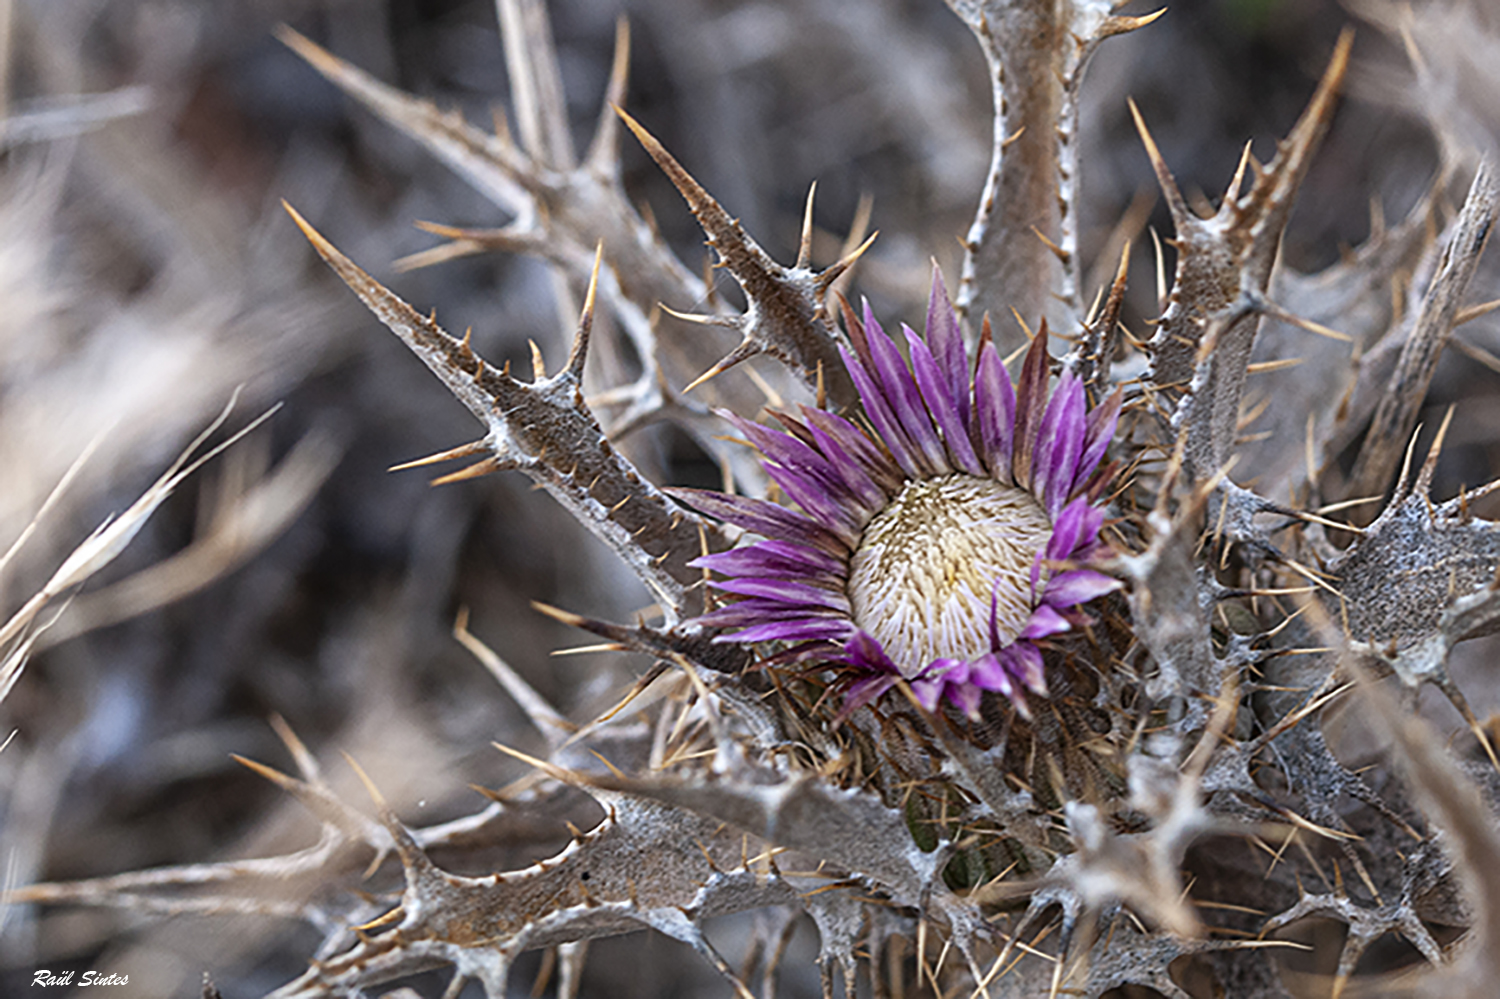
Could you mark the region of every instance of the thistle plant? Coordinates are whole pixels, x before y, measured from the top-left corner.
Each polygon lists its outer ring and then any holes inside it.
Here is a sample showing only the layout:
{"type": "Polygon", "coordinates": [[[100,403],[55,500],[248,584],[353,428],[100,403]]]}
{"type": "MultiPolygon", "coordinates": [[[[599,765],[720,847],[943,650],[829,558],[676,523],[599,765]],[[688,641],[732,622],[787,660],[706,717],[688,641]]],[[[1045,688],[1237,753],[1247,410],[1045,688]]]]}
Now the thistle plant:
{"type": "Polygon", "coordinates": [[[1095,50],[1158,20],[1101,1],[947,0],[981,45],[995,90],[992,158],[951,301],[941,267],[932,272],[922,325],[891,336],[856,292],[871,245],[858,225],[833,263],[815,268],[812,197],[795,262],[779,264],[629,110],[629,28],[622,20],[604,104],[586,156],[573,148],[547,13],[540,0],[499,0],[516,125],[487,130],[390,86],[289,28],[280,37],[327,80],[447,164],[513,219],[500,230],[426,225],[445,241],[418,264],[496,251],[537,255],[580,301],[568,359],[552,373],[535,343],[529,381],[403,300],[287,206],[319,257],[483,425],[480,438],[399,467],[471,461],[436,481],[450,489],[483,490],[491,473],[524,473],[633,573],[653,604],[630,624],[605,620],[586,605],[536,609],[647,664],[611,711],[567,719],[460,618],[455,633],[531,719],[544,750],[498,747],[530,770],[464,818],[418,826],[352,758],[372,804],[336,792],[290,726],[277,727],[298,773],[243,761],[307,807],[323,826],[316,847],[274,857],[21,887],[12,901],[121,905],[168,913],[245,911],[303,919],[322,937],[305,973],[269,993],[275,999],[376,995],[442,967],[441,995],[507,996],[522,955],[545,950],[561,996],[578,995],[590,940],[648,930],[690,945],[723,979],[723,994],[773,996],[796,926],[811,921],[822,995],[1131,996],[1489,995],[1500,972],[1496,737],[1448,669],[1453,647],[1500,622],[1500,532],[1479,514],[1495,484],[1433,495],[1452,409],[1418,450],[1418,428],[1439,357],[1460,326],[1492,308],[1475,277],[1500,205],[1483,62],[1431,57],[1496,27],[1465,7],[1364,11],[1403,40],[1445,158],[1410,214],[1319,275],[1297,274],[1278,259],[1290,217],[1350,74],[1352,35],[1341,37],[1297,121],[1266,163],[1246,151],[1216,208],[1181,190],[1142,113],[1124,100],[1174,226],[1155,312],[1130,323],[1131,228],[1087,307],[1079,235],[1080,103],[1095,50]],[[679,260],[624,193],[620,148],[627,130],[678,190],[744,301],[736,306],[679,260]],[[553,856],[528,865],[496,866],[524,809],[562,809],[570,790],[596,801],[603,818],[553,856]],[[694,441],[722,472],[719,490],[655,480],[645,437],[663,425],[694,441]],[[1431,683],[1467,726],[1449,742],[1403,706],[1431,683]],[[1380,748],[1357,764],[1340,733],[1352,717],[1379,735],[1380,748]],[[704,930],[712,919],[758,915],[731,952],[704,930]]]}
{"type": "Polygon", "coordinates": [[[778,414],[788,431],[779,434],[727,413],[767,459],[766,473],[804,511],[801,515],[765,500],[677,490],[675,497],[768,539],[690,562],[732,578],[710,585],[742,599],[694,619],[696,626],[741,629],[715,639],[743,644],[784,643],[792,648],[771,658],[823,664],[843,662],[853,670],[845,713],[871,702],[904,678],[928,712],[945,698],[977,721],[983,690],[1003,694],[1028,718],[1024,691],[1047,693],[1039,641],[1073,628],[1062,612],[1119,588],[1119,581],[1080,565],[1097,551],[1104,510],[1091,501],[1109,479],[1093,477],[1117,426],[1120,393],[1086,417],[1083,387],[1067,373],[1049,403],[1045,330],[1034,337],[1017,393],[990,337],[982,345],[971,386],[962,335],[939,274],[934,280],[925,341],[903,326],[911,368],[870,312],[845,317],[857,352],[842,354],[873,434],[824,409],[804,407],[804,421],[778,414]]]}

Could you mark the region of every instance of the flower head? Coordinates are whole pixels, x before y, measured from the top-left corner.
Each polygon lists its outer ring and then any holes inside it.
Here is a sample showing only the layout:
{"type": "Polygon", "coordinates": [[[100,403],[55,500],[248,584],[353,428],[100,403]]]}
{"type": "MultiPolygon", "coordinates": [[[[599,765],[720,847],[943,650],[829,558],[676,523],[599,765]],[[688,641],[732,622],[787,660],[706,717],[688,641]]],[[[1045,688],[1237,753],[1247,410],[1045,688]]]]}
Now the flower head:
{"type": "Polygon", "coordinates": [[[738,629],[715,641],[793,643],[795,656],[840,663],[853,669],[845,711],[867,703],[906,678],[922,704],[933,710],[943,697],[973,715],[985,690],[1000,693],[1025,710],[1024,692],[1047,693],[1038,641],[1070,629],[1079,618],[1076,607],[1118,587],[1119,582],[1086,566],[1099,552],[1104,511],[1093,502],[1102,478],[1096,474],[1121,410],[1119,393],[1088,412],[1083,385],[1065,373],[1049,398],[1046,335],[1037,335],[1015,386],[987,337],[972,370],[940,275],[935,274],[924,338],[902,325],[909,361],[865,306],[863,321],[849,321],[853,350],[842,349],[843,359],[862,401],[866,427],[827,411],[803,406],[800,418],[778,413],[784,432],[728,415],[764,457],[766,472],[800,511],[767,501],[696,490],[677,490],[688,503],[767,539],[695,560],[723,577],[711,585],[737,599],[696,619],[704,626],[738,629]]]}

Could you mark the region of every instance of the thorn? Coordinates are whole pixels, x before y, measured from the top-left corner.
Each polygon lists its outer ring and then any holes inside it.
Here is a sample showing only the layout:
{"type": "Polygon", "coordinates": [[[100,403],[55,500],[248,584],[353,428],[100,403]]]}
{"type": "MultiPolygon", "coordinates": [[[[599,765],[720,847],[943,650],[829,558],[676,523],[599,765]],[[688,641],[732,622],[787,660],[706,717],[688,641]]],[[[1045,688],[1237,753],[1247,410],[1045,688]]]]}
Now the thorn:
{"type": "Polygon", "coordinates": [[[320,769],[316,759],[297,735],[288,722],[278,713],[272,713],[269,722],[275,733],[291,754],[304,781],[311,783],[319,781],[320,769]]]}
{"type": "Polygon", "coordinates": [[[1248,294],[1252,308],[1261,313],[1311,333],[1344,342],[1354,342],[1352,337],[1311,320],[1296,316],[1261,294],[1252,292],[1248,294]]]}
{"type": "Polygon", "coordinates": [[[825,291],[860,259],[863,255],[873,244],[880,234],[878,230],[873,232],[861,243],[823,271],[818,274],[815,286],[820,294],[825,291]]]}
{"type": "Polygon", "coordinates": [[[1455,405],[1450,405],[1430,446],[1428,454],[1420,471],[1413,491],[1428,497],[1432,480],[1445,438],[1455,411],[1455,405]]]}
{"type": "Polygon", "coordinates": [[[298,784],[296,779],[271,767],[240,755],[231,753],[231,758],[238,763],[260,776],[285,790],[293,790],[298,784]]]}
{"type": "MultiPolygon", "coordinates": [[[[1109,297],[1106,302],[1105,316],[1109,317],[1113,312],[1113,317],[1109,325],[1111,329],[1118,321],[1120,306],[1127,287],[1130,261],[1132,252],[1132,243],[1128,240],[1122,244],[1121,255],[1114,280],[1111,285],[1109,297]]],[[[1109,330],[1107,328],[1104,334],[1108,335],[1109,330]]]]}
{"type": "Polygon", "coordinates": [[[588,619],[576,614],[539,601],[532,601],[530,605],[532,609],[562,624],[586,630],[588,619]]]}
{"type": "Polygon", "coordinates": [[[1180,231],[1194,220],[1172,175],[1147,127],[1133,98],[1127,98],[1128,105],[1138,132],[1142,140],[1175,224],[1180,231]]]}
{"type": "Polygon", "coordinates": [[[628,780],[626,776],[621,770],[605,757],[597,751],[590,749],[589,752],[602,763],[606,766],[606,767],[617,780],[623,781],[628,780]]]}
{"type": "Polygon", "coordinates": [[[1469,343],[1457,337],[1451,337],[1448,343],[1462,353],[1493,371],[1500,372],[1500,358],[1484,348],[1469,343]]]}
{"type": "Polygon", "coordinates": [[[342,756],[353,770],[376,806],[382,812],[389,812],[389,805],[373,781],[352,755],[347,752],[342,752],[342,756]]]}
{"type": "Polygon", "coordinates": [[[555,749],[563,737],[576,731],[577,727],[556,711],[554,707],[506,662],[468,629],[468,607],[462,607],[455,621],[453,635],[490,673],[527,715],[532,724],[555,749]]]}
{"type": "Polygon", "coordinates": [[[534,339],[528,338],[528,344],[530,349],[533,372],[533,382],[539,382],[546,379],[546,368],[544,359],[541,351],[534,339]]]}
{"type": "Polygon", "coordinates": [[[695,838],[694,843],[697,847],[713,873],[722,873],[705,844],[695,838]]]}
{"type": "Polygon", "coordinates": [[[738,364],[762,352],[760,347],[751,337],[746,337],[736,348],[705,372],[697,377],[681,390],[685,394],[738,364]]]}
{"type": "Polygon", "coordinates": [[[495,457],[491,457],[476,463],[461,470],[433,479],[429,485],[436,487],[485,476],[506,467],[506,463],[495,457]]]}
{"type": "Polygon", "coordinates": [[[1154,248],[1156,269],[1156,284],[1158,308],[1158,313],[1164,313],[1168,305],[1168,296],[1164,252],[1161,239],[1153,226],[1150,230],[1154,248]]]}
{"type": "Polygon", "coordinates": [[[710,242],[724,259],[726,253],[733,252],[737,247],[723,245],[724,240],[738,241],[741,252],[757,252],[739,225],[655,137],[617,104],[613,109],[677,189],[707,234],[710,242]]]}
{"type": "Polygon", "coordinates": [[[1500,298],[1487,302],[1459,309],[1453,321],[1455,327],[1459,326],[1488,314],[1500,308],[1500,298]]]}
{"type": "Polygon", "coordinates": [[[628,88],[631,41],[631,35],[628,18],[622,13],[617,17],[613,58],[604,100],[593,140],[585,158],[586,162],[602,175],[612,177],[619,176],[619,121],[612,109],[624,104],[628,88]]]}
{"type": "Polygon", "coordinates": [[[1369,209],[1369,242],[1373,245],[1382,241],[1386,233],[1386,220],[1382,202],[1378,194],[1372,194],[1369,209]]]}
{"type": "Polygon", "coordinates": [[[362,925],[355,927],[356,931],[362,931],[367,932],[380,929],[403,920],[406,914],[404,907],[399,905],[384,914],[362,925]]]}
{"type": "Polygon", "coordinates": [[[1030,229],[1037,237],[1048,249],[1052,251],[1059,261],[1066,265],[1071,261],[1071,254],[1058,245],[1044,234],[1039,228],[1033,225],[1030,229]]]}
{"type": "Polygon", "coordinates": [[[1407,446],[1396,485],[1392,493],[1387,509],[1393,508],[1408,496],[1407,486],[1416,444],[1423,426],[1420,422],[1414,429],[1407,446]]]}
{"type": "Polygon", "coordinates": [[[499,751],[531,766],[540,771],[547,776],[574,786],[579,786],[583,784],[583,775],[532,756],[498,742],[491,743],[499,751]]]}
{"type": "Polygon", "coordinates": [[[619,652],[630,651],[629,646],[616,642],[604,642],[566,648],[553,649],[547,654],[551,657],[558,658],[575,655],[619,652]]]}
{"type": "Polygon", "coordinates": [[[272,30],[277,38],[295,52],[321,74],[331,79],[337,80],[347,65],[340,59],[307,38],[286,24],[279,24],[272,30]]]}
{"type": "MultiPolygon", "coordinates": [[[[290,204],[287,200],[282,199],[281,203],[303,234],[314,247],[317,252],[326,259],[332,254],[337,257],[343,256],[334,246],[306,221],[290,204]]],[[[288,33],[301,40],[301,36],[287,28],[285,33],[278,34],[286,42],[288,33]]]]}
{"type": "Polygon", "coordinates": [[[1246,374],[1255,374],[1271,372],[1297,366],[1304,363],[1305,358],[1283,358],[1276,360],[1251,363],[1246,366],[1246,374]]]}
{"type": "Polygon", "coordinates": [[[817,187],[817,182],[813,181],[810,187],[806,202],[800,239],[798,255],[794,264],[794,269],[804,269],[810,267],[813,233],[813,217],[814,199],[817,187]]]}
{"type": "Polygon", "coordinates": [[[1149,14],[1136,16],[1120,15],[1107,18],[1096,33],[1095,39],[1100,40],[1109,37],[1134,31],[1151,24],[1166,13],[1168,9],[1164,7],[1149,14]]]}
{"type": "Polygon", "coordinates": [[[739,329],[742,325],[740,318],[720,315],[679,312],[663,304],[659,304],[659,308],[664,312],[677,319],[699,325],[705,325],[718,327],[739,329]]]}
{"type": "Polygon", "coordinates": [[[765,406],[774,409],[785,409],[785,401],[776,389],[751,365],[743,369],[746,376],[765,397],[765,406]]]}
{"type": "Polygon", "coordinates": [[[604,244],[601,238],[596,245],[596,253],[577,330],[565,368],[568,374],[581,384],[590,339],[604,244]]]}
{"type": "Polygon", "coordinates": [[[1010,307],[1013,317],[1017,322],[1026,338],[1028,345],[1034,340],[1036,335],[1032,330],[1018,311],[1014,307],[1010,307]]]}
{"type": "Polygon", "coordinates": [[[1221,212],[1227,206],[1232,206],[1238,197],[1249,162],[1252,158],[1251,147],[1251,141],[1247,140],[1242,150],[1242,154],[1230,183],[1225,192],[1221,207],[1221,212]]]}
{"type": "Polygon", "coordinates": [[[1094,298],[1090,303],[1083,320],[1084,327],[1093,327],[1098,317],[1099,310],[1104,300],[1104,288],[1102,285],[1096,289],[1096,293],[1094,298]]]}
{"type": "Polygon", "coordinates": [[[474,456],[490,450],[490,446],[486,440],[482,439],[441,452],[388,467],[387,472],[396,472],[456,459],[474,456]]]}

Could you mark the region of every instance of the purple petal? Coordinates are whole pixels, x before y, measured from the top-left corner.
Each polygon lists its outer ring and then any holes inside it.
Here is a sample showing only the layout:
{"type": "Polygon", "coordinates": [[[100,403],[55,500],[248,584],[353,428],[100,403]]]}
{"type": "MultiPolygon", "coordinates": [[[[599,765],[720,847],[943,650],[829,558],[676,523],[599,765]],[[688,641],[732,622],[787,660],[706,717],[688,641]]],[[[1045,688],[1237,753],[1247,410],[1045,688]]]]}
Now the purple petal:
{"type": "Polygon", "coordinates": [[[765,541],[697,558],[688,563],[689,567],[704,568],[729,576],[766,575],[829,576],[841,581],[847,570],[846,562],[815,549],[785,541],[765,541]]]}
{"type": "Polygon", "coordinates": [[[961,660],[943,658],[933,661],[911,680],[911,687],[920,704],[927,710],[935,712],[944,693],[956,704],[955,691],[968,683],[970,672],[969,664],[961,660]]]}
{"type": "Polygon", "coordinates": [[[975,405],[974,422],[977,426],[977,443],[993,476],[1002,481],[1010,481],[1016,408],[1016,401],[1011,381],[993,344],[987,341],[981,348],[974,384],[975,405]]]}
{"type": "Polygon", "coordinates": [[[825,490],[835,492],[834,500],[853,500],[828,459],[806,443],[791,434],[778,432],[727,411],[718,411],[720,415],[734,424],[769,460],[817,481],[825,490]]]}
{"type": "Polygon", "coordinates": [[[949,658],[940,658],[933,661],[924,668],[918,676],[930,678],[942,678],[945,683],[968,683],[971,669],[969,662],[965,660],[949,658]]]}
{"type": "Polygon", "coordinates": [[[827,457],[832,469],[858,504],[873,515],[889,502],[889,494],[876,482],[877,478],[895,483],[902,481],[899,471],[852,425],[838,417],[825,413],[830,425],[826,428],[818,421],[809,421],[809,429],[818,447],[827,457]],[[872,476],[871,463],[875,466],[872,476]]]}
{"type": "Polygon", "coordinates": [[[1035,608],[1025,628],[1018,637],[1027,640],[1032,640],[1071,630],[1072,625],[1047,603],[1042,603],[1035,608]]]}
{"type": "Polygon", "coordinates": [[[807,607],[820,607],[850,613],[848,598],[843,594],[803,583],[782,579],[767,579],[750,577],[713,582],[713,587],[722,592],[743,596],[764,598],[807,607]]]}
{"type": "MultiPolygon", "coordinates": [[[[1078,497],[1053,518],[1053,529],[1046,548],[1046,559],[1054,561],[1061,561],[1070,558],[1081,542],[1089,537],[1087,530],[1094,520],[1094,510],[1088,502],[1087,497],[1078,497]]],[[[1102,509],[1100,515],[1102,523],[1102,509]]]]}
{"type": "Polygon", "coordinates": [[[1002,654],[1010,659],[1007,665],[1010,673],[1021,681],[1025,687],[1040,695],[1046,696],[1047,691],[1045,681],[1043,661],[1039,649],[1029,642],[1021,641],[1007,648],[1002,654]]]}
{"type": "Polygon", "coordinates": [[[894,686],[899,678],[888,674],[880,674],[859,679],[850,685],[846,692],[845,701],[838,714],[838,719],[846,718],[854,711],[876,700],[894,686]]]}
{"type": "Polygon", "coordinates": [[[766,412],[780,423],[788,436],[799,441],[809,447],[813,447],[813,442],[807,427],[799,420],[787,413],[767,407],[766,412]]]}
{"type": "Polygon", "coordinates": [[[1001,657],[994,653],[990,653],[974,661],[970,668],[970,681],[978,687],[1000,693],[1008,698],[1013,693],[1014,687],[1011,677],[1001,661],[1001,657]]]}
{"type": "Polygon", "coordinates": [[[945,685],[941,677],[932,679],[914,679],[910,684],[914,695],[925,710],[935,713],[945,685]]]}
{"type": "Polygon", "coordinates": [[[1101,547],[1100,534],[1106,515],[1105,509],[1100,506],[1089,505],[1082,517],[1079,538],[1074,550],[1062,557],[1086,560],[1092,557],[1091,553],[1101,547]]]}
{"type": "Polygon", "coordinates": [[[1024,720],[1031,721],[1033,717],[1024,695],[1024,691],[1020,689],[1016,689],[1009,697],[1011,702],[1024,720]]]}
{"type": "Polygon", "coordinates": [[[1088,564],[1103,561],[1113,552],[1110,546],[1096,536],[1093,540],[1079,546],[1068,560],[1078,564],[1088,564]]]}
{"type": "Polygon", "coordinates": [[[1043,598],[1046,602],[1042,606],[1049,604],[1063,608],[1086,603],[1107,593],[1120,589],[1123,585],[1121,581],[1095,571],[1086,569],[1076,569],[1057,574],[1048,581],[1043,598]]]}
{"type": "Polygon", "coordinates": [[[887,479],[898,485],[905,482],[905,477],[883,449],[873,440],[864,428],[837,414],[803,405],[802,412],[812,430],[820,430],[837,441],[848,454],[857,460],[870,476],[882,484],[887,479]]]}
{"type": "Polygon", "coordinates": [[[793,435],[781,432],[747,419],[731,411],[716,408],[715,413],[735,426],[765,457],[792,467],[802,467],[823,463],[822,457],[793,435]]]}
{"type": "Polygon", "coordinates": [[[694,619],[694,623],[704,627],[727,628],[741,628],[765,623],[794,621],[809,618],[848,621],[848,615],[835,609],[785,602],[769,598],[751,597],[728,604],[694,619]]]}
{"type": "Polygon", "coordinates": [[[947,462],[945,453],[914,381],[896,345],[881,329],[866,304],[865,322],[867,338],[877,374],[884,388],[885,395],[908,438],[916,445],[926,474],[945,473],[951,470],[947,462]]]}
{"type": "Polygon", "coordinates": [[[840,344],[840,354],[860,395],[867,417],[905,475],[912,478],[920,478],[925,474],[919,450],[907,438],[877,382],[854,355],[840,344]]]}
{"type": "Polygon", "coordinates": [[[1082,453],[1071,489],[1076,490],[1082,487],[1098,466],[1115,434],[1123,400],[1122,390],[1118,388],[1108,398],[1090,413],[1082,453]]]}
{"type": "MultiPolygon", "coordinates": [[[[831,454],[822,453],[812,445],[789,433],[779,433],[729,412],[720,412],[721,416],[731,421],[772,462],[796,474],[797,478],[793,483],[778,481],[805,511],[826,524],[844,523],[853,535],[851,541],[855,540],[869,518],[886,504],[887,497],[856,468],[849,474],[850,459],[841,451],[831,454]]],[[[816,431],[783,414],[778,414],[785,424],[797,427],[799,432],[815,443],[818,439],[816,431]]],[[[775,476],[772,465],[766,470],[775,476]]]]}
{"type": "Polygon", "coordinates": [[[968,427],[970,417],[968,363],[961,330],[946,290],[940,270],[934,264],[932,289],[929,300],[925,329],[926,340],[939,367],[946,378],[949,392],[957,407],[961,424],[968,427]]]}
{"type": "Polygon", "coordinates": [[[1056,517],[1067,501],[1076,473],[1086,427],[1085,409],[1086,401],[1081,383],[1069,372],[1063,376],[1045,412],[1035,447],[1032,468],[1033,493],[1039,496],[1050,517],[1056,517]]]}
{"type": "Polygon", "coordinates": [[[766,623],[750,627],[731,635],[722,635],[715,638],[714,642],[720,644],[738,643],[747,644],[772,641],[799,642],[811,641],[838,642],[845,639],[855,627],[849,620],[809,619],[766,623]]]}
{"type": "Polygon", "coordinates": [[[841,660],[849,665],[864,669],[899,675],[900,671],[884,652],[879,642],[870,634],[862,630],[858,630],[845,643],[844,654],[841,660]]]}
{"type": "Polygon", "coordinates": [[[982,701],[982,692],[980,688],[968,683],[954,683],[950,682],[947,686],[946,693],[947,699],[957,707],[962,713],[971,718],[977,718],[980,705],[982,701]]]}
{"type": "Polygon", "coordinates": [[[1047,349],[1045,329],[1041,329],[1035,336],[1025,358],[1016,392],[1016,404],[1012,463],[1016,483],[1029,485],[1033,481],[1031,467],[1042,422],[1043,412],[1047,402],[1047,386],[1050,373],[1050,356],[1047,349]]]}
{"type": "Polygon", "coordinates": [[[671,488],[665,490],[668,494],[705,513],[767,537],[798,542],[841,557],[849,554],[849,547],[832,532],[809,517],[767,501],[697,489],[671,488]]]}
{"type": "Polygon", "coordinates": [[[819,478],[767,461],[762,465],[766,472],[801,509],[815,520],[835,533],[851,548],[855,547],[872,512],[866,511],[862,506],[846,505],[838,500],[843,491],[842,486],[834,487],[819,478]]]}
{"type": "Polygon", "coordinates": [[[903,325],[902,329],[908,343],[914,377],[933,420],[942,435],[955,465],[973,475],[982,476],[985,472],[974,451],[968,435],[966,422],[960,414],[936,360],[927,346],[910,328],[903,325]]]}

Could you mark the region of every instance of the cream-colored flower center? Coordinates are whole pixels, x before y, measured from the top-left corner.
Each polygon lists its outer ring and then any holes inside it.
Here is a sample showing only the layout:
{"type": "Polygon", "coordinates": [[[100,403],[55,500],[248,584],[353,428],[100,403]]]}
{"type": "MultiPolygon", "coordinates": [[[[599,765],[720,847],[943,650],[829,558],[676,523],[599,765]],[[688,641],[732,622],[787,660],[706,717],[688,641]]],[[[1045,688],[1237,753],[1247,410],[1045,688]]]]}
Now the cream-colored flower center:
{"type": "Polygon", "coordinates": [[[961,473],[909,482],[897,497],[870,521],[851,560],[847,587],[854,623],[877,639],[904,676],[912,677],[937,658],[973,660],[991,651],[990,608],[995,596],[997,633],[1001,646],[1009,644],[1024,627],[1032,614],[1030,572],[1036,557],[1051,537],[1051,522],[1031,494],[1011,486],[961,473]]]}

